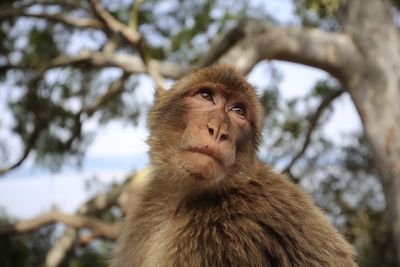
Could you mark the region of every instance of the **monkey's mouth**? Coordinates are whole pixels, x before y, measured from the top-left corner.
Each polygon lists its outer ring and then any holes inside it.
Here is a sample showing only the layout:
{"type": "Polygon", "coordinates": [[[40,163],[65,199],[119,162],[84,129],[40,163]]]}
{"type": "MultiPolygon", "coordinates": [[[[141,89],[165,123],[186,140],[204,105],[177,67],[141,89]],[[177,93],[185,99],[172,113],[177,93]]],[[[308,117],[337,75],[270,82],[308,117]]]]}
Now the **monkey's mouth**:
{"type": "Polygon", "coordinates": [[[211,158],[221,165],[223,165],[223,161],[222,157],[218,151],[212,148],[204,146],[196,146],[194,147],[190,147],[183,150],[185,152],[189,152],[202,154],[207,156],[211,158]]]}

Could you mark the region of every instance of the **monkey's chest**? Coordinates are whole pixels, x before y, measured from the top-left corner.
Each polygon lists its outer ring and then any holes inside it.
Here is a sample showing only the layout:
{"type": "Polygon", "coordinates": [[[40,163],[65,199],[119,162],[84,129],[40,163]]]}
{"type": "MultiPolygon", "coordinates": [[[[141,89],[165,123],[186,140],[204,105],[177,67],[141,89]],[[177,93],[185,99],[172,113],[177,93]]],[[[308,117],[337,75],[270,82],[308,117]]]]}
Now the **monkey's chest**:
{"type": "Polygon", "coordinates": [[[171,266],[170,263],[172,263],[168,259],[169,252],[169,248],[171,243],[171,231],[170,227],[167,223],[166,225],[157,227],[148,237],[140,250],[143,252],[142,255],[137,255],[144,260],[139,266],[147,267],[160,266],[160,267],[165,266],[171,266]]]}
{"type": "Polygon", "coordinates": [[[199,214],[188,220],[177,220],[172,224],[163,226],[149,238],[151,245],[148,252],[154,258],[155,254],[158,262],[148,262],[147,266],[254,266],[269,266],[264,253],[264,246],[267,241],[262,228],[256,223],[249,218],[244,217],[238,218],[216,219],[203,214],[199,214]]]}

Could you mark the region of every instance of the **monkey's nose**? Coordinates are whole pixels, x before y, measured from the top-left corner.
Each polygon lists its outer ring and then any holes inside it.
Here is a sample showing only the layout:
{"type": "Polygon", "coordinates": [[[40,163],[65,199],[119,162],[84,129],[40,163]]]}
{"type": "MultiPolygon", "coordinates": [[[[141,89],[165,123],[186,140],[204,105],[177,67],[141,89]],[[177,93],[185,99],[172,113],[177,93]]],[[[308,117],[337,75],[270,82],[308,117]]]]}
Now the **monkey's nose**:
{"type": "Polygon", "coordinates": [[[214,139],[218,141],[223,141],[227,139],[228,139],[228,133],[224,130],[222,126],[216,127],[212,127],[214,126],[210,123],[208,123],[207,126],[208,132],[210,136],[214,139]]]}

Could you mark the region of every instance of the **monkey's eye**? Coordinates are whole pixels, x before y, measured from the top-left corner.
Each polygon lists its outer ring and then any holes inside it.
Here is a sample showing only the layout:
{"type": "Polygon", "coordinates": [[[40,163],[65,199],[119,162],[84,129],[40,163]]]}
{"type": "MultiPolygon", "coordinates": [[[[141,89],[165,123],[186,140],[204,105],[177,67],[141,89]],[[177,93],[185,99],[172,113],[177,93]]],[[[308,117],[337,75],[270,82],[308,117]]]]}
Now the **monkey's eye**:
{"type": "Polygon", "coordinates": [[[232,105],[231,110],[241,117],[245,117],[246,115],[246,109],[243,105],[239,104],[237,104],[233,106],[232,105]]]}
{"type": "Polygon", "coordinates": [[[199,95],[204,99],[208,101],[214,102],[213,96],[213,92],[209,89],[202,89],[198,92],[198,96],[199,95]]]}

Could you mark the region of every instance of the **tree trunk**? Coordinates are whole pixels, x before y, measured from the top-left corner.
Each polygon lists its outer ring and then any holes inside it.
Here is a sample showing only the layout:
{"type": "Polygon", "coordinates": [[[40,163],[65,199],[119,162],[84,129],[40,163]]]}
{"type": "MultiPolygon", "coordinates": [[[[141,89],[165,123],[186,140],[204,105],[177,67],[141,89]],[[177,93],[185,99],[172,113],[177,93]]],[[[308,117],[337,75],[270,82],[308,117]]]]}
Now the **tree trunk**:
{"type": "Polygon", "coordinates": [[[344,31],[350,34],[363,56],[363,61],[359,68],[348,74],[344,82],[349,91],[361,118],[367,139],[370,143],[383,188],[386,200],[397,250],[398,259],[400,263],[400,102],[400,38],[398,29],[394,25],[391,13],[391,3],[386,0],[381,1],[371,0],[349,0],[347,5],[344,23],[344,31]]]}

